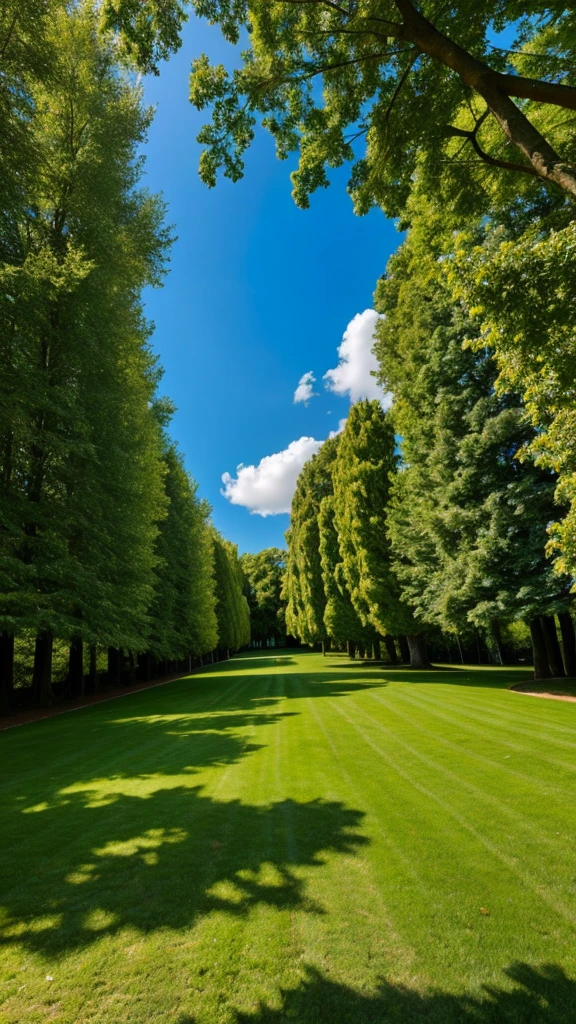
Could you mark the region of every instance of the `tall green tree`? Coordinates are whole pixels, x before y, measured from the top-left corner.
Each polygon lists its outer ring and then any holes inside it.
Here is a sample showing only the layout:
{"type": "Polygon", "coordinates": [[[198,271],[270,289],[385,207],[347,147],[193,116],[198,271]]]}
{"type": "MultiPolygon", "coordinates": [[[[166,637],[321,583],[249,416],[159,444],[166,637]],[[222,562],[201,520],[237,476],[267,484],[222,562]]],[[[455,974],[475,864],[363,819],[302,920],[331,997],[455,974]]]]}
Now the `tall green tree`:
{"type": "Polygon", "coordinates": [[[495,391],[497,367],[486,345],[464,345],[475,337],[476,323],[445,270],[449,236],[443,236],[440,216],[423,201],[419,210],[414,209],[409,237],[391,261],[377,291],[377,307],[385,314],[378,326],[377,352],[383,385],[394,393],[394,425],[402,440],[403,469],[396,478],[389,520],[389,531],[395,554],[394,566],[405,596],[421,621],[433,622],[451,633],[481,626],[498,641],[499,620],[527,619],[539,644],[540,617],[568,610],[568,579],[556,576],[546,554],[547,526],[553,514],[554,475],[535,466],[530,459],[518,460],[535,436],[518,395],[495,391]]]}
{"type": "Polygon", "coordinates": [[[452,283],[457,292],[474,310],[476,336],[492,347],[499,373],[496,385],[501,392],[512,389],[522,395],[535,432],[523,456],[550,470],[558,477],[557,498],[559,507],[551,517],[555,521],[550,529],[550,551],[555,554],[557,571],[575,578],[576,572],[576,322],[572,293],[576,264],[576,228],[574,224],[550,226],[549,220],[535,219],[519,237],[506,226],[495,225],[461,235],[454,254],[452,283]]]}
{"type": "Polygon", "coordinates": [[[166,495],[168,500],[167,515],[161,523],[156,548],[158,561],[154,571],[156,581],[153,601],[149,612],[150,629],[146,642],[147,647],[158,660],[179,660],[191,656],[205,655],[217,646],[216,598],[213,575],[213,552],[209,529],[209,506],[197,497],[197,486],[185,470],[182,457],[173,443],[168,443],[164,454],[166,495]]]}
{"type": "Polygon", "coordinates": [[[328,637],[338,643],[349,643],[370,646],[378,643],[378,635],[373,626],[363,624],[352,602],[348,588],[335,520],[334,495],[327,495],[321,501],[318,515],[319,543],[322,577],[326,602],[324,613],[324,623],[328,637]]]}
{"type": "Polygon", "coordinates": [[[29,205],[29,190],[39,170],[40,154],[35,143],[33,126],[35,110],[32,82],[48,85],[52,74],[54,53],[51,41],[51,22],[64,8],[64,0],[5,0],[0,7],[0,156],[0,261],[18,262],[21,250],[20,233],[23,221],[34,214],[29,205]]]}
{"type": "Polygon", "coordinates": [[[286,636],[285,608],[282,596],[287,551],[276,548],[268,548],[256,554],[244,554],[239,558],[244,580],[244,593],[250,609],[251,635],[253,641],[264,644],[271,640],[276,644],[283,642],[286,636]]]}
{"type": "Polygon", "coordinates": [[[222,538],[214,528],[212,534],[216,604],[217,628],[217,649],[227,655],[247,645],[250,641],[250,614],[247,600],[243,592],[243,576],[236,546],[222,538]]]}
{"type": "Polygon", "coordinates": [[[333,469],[334,503],[334,522],[337,531],[345,578],[352,603],[364,626],[370,625],[381,635],[407,635],[411,664],[415,667],[427,663],[423,634],[423,625],[416,620],[410,608],[402,599],[400,587],[393,566],[393,554],[388,532],[388,511],[393,481],[396,471],[395,437],[391,422],[378,401],[362,400],[352,406],[339,445],[338,456],[333,469]]]}
{"type": "Polygon", "coordinates": [[[338,451],[339,436],[327,440],[316,454],[304,466],[298,478],[296,489],[292,502],[290,526],[286,533],[288,551],[284,589],[283,593],[286,604],[286,624],[288,632],[308,644],[320,642],[327,637],[324,615],[326,604],[326,596],[323,582],[320,549],[320,534],[318,518],[322,499],[332,493],[332,467],[338,451]]]}

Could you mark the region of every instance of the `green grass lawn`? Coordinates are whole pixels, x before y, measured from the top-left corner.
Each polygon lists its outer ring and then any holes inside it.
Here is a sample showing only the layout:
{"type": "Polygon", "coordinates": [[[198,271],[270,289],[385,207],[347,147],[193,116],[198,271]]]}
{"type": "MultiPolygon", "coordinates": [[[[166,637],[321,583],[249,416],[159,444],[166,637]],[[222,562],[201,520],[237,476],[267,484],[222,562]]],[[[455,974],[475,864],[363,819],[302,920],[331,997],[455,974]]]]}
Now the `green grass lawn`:
{"type": "Polygon", "coordinates": [[[0,1022],[24,1024],[47,1020],[72,1024],[230,1024],[432,1022],[436,1024],[573,1024],[576,1020],[576,705],[510,693],[507,687],[527,671],[469,668],[428,672],[387,670],[307,653],[241,655],[200,675],[2,733],[0,1022]]]}

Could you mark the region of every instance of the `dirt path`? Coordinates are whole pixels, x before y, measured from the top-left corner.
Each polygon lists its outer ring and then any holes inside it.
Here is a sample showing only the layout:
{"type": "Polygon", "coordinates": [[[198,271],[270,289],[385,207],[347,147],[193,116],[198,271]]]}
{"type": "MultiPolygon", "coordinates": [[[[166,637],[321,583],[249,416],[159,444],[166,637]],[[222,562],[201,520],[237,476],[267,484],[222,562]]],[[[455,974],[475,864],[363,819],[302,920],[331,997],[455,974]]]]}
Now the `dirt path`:
{"type": "Polygon", "coordinates": [[[511,687],[510,689],[515,692],[535,697],[576,703],[576,696],[566,694],[550,692],[545,690],[539,691],[533,688],[528,688],[531,684],[519,684],[511,687]]]}

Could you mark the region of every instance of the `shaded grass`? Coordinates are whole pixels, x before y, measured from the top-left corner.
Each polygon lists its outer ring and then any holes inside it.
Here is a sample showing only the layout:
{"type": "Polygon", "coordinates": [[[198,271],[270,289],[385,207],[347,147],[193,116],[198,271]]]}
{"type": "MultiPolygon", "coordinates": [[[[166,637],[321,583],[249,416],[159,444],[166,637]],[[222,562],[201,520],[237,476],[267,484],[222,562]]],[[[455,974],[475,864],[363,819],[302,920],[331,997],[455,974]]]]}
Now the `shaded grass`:
{"type": "Polygon", "coordinates": [[[244,655],[187,679],[2,734],[2,821],[0,921],[1,1022],[55,1021],[97,1024],[275,1024],[283,1019],[311,1022],[522,1022],[571,1024],[576,1018],[576,863],[574,859],[576,755],[575,705],[524,697],[506,689],[527,671],[466,668],[432,672],[382,669],[301,652],[244,655]]]}

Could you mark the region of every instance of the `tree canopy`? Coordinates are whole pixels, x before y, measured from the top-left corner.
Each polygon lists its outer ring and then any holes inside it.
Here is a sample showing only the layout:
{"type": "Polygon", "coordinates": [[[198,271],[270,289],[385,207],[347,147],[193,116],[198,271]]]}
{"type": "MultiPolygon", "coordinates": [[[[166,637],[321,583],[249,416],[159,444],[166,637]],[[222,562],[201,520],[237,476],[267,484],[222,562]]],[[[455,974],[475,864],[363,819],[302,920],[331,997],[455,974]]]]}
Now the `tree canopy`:
{"type": "Polygon", "coordinates": [[[439,7],[428,0],[416,4],[408,0],[248,0],[151,0],[135,6],[130,0],[108,0],[104,5],[106,22],[121,33],[128,51],[146,71],[179,46],[179,31],[187,9],[219,25],[226,41],[245,44],[239,67],[230,72],[222,65],[212,66],[206,55],[194,56],[190,96],[199,110],[210,106],[213,116],[198,138],[206,147],[201,160],[201,177],[212,186],[219,171],[234,180],[243,174],[243,154],[252,141],[257,120],[272,134],[280,159],[297,150],[300,164],[293,177],[295,201],[306,207],[312,191],[328,184],[327,169],[355,160],[349,186],[359,212],[377,203],[392,215],[403,209],[416,170],[437,189],[447,180],[452,194],[464,191],[471,206],[500,178],[517,194],[531,185],[554,185],[571,198],[576,195],[573,134],[576,91],[571,55],[575,30],[574,13],[563,4],[506,3],[496,0],[439,7]],[[365,149],[356,159],[359,139],[365,149]]]}
{"type": "Polygon", "coordinates": [[[568,607],[569,580],[554,573],[554,566],[546,557],[547,527],[554,514],[555,475],[534,465],[530,458],[518,459],[535,438],[520,397],[512,391],[496,391],[497,365],[484,344],[463,344],[473,339],[477,327],[465,304],[460,301],[438,256],[442,236],[432,210],[424,203],[406,241],[389,263],[387,276],[379,285],[376,302],[384,315],[379,322],[377,347],[383,385],[394,392],[394,424],[401,441],[404,466],[396,478],[390,520],[390,533],[396,555],[395,568],[406,596],[422,621],[436,622],[444,629],[458,631],[471,624],[489,629],[500,619],[527,619],[568,607]]]}

